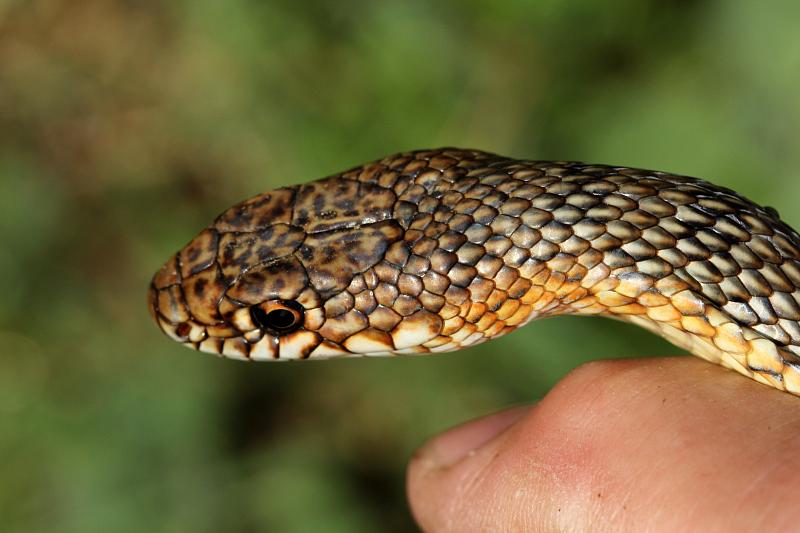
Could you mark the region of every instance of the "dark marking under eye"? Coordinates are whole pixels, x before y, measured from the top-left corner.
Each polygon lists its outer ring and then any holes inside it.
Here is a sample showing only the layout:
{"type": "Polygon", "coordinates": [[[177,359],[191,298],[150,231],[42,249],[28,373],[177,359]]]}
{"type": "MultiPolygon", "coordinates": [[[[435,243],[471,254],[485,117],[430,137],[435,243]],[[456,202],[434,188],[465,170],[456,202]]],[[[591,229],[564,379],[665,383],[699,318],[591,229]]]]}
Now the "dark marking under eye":
{"type": "Polygon", "coordinates": [[[189,334],[191,330],[191,326],[187,323],[182,323],[176,327],[175,333],[180,337],[187,337],[189,334]]]}

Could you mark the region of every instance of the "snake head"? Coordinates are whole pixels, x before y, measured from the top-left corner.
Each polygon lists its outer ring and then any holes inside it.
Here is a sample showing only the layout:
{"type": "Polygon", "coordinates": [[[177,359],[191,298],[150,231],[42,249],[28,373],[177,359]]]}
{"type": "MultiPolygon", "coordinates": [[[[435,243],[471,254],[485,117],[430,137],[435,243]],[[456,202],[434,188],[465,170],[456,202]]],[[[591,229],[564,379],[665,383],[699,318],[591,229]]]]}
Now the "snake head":
{"type": "Polygon", "coordinates": [[[409,256],[402,226],[392,217],[396,198],[393,189],[349,178],[346,174],[261,194],[229,208],[163,265],[153,278],[149,293],[149,308],[154,319],[167,335],[188,347],[233,358],[256,360],[287,360],[361,354],[373,355],[415,350],[420,343],[439,334],[443,321],[407,296],[407,318],[398,311],[379,304],[376,298],[382,292],[396,299],[402,264],[409,256]]]}

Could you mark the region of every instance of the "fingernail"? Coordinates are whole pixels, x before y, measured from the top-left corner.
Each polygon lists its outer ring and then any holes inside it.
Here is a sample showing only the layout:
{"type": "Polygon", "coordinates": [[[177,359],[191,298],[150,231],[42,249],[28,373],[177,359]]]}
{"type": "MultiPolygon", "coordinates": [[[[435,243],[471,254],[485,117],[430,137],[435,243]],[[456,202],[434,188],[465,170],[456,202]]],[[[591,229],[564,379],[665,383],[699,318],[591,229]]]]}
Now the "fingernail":
{"type": "Polygon", "coordinates": [[[429,468],[446,468],[473,454],[477,449],[506,431],[529,412],[531,406],[518,406],[465,423],[437,436],[422,447],[419,452],[420,458],[424,460],[429,468]]]}

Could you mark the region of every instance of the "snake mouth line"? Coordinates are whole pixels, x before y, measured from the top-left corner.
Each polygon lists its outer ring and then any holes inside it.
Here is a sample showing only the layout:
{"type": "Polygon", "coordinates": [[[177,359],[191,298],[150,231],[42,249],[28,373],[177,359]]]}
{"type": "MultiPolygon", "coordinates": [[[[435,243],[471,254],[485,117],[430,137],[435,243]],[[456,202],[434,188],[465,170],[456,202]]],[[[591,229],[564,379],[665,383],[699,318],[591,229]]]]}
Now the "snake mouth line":
{"type": "Polygon", "coordinates": [[[159,288],[154,282],[149,291],[149,310],[155,321],[167,336],[189,348],[234,359],[263,361],[276,360],[321,359],[349,356],[381,356],[421,354],[445,352],[484,342],[502,330],[506,323],[502,320],[495,321],[477,320],[471,325],[455,315],[449,322],[425,310],[406,310],[403,317],[380,305],[365,313],[333,303],[338,300],[353,298],[345,291],[324,302],[314,301],[308,310],[297,301],[271,300],[251,305],[225,297],[216,305],[223,320],[209,326],[189,312],[184,294],[187,289],[179,282],[159,288]],[[302,320],[302,327],[296,329],[294,323],[281,323],[293,319],[302,320]]]}
{"type": "MultiPolygon", "coordinates": [[[[149,292],[149,310],[152,317],[162,331],[170,338],[187,347],[203,352],[243,361],[283,361],[307,359],[325,359],[352,356],[389,356],[399,353],[413,354],[434,351],[422,347],[406,349],[398,353],[392,346],[379,347],[361,352],[352,351],[340,344],[323,338],[318,332],[307,329],[301,329],[283,334],[276,334],[268,328],[258,326],[251,319],[253,309],[259,309],[259,306],[243,307],[232,315],[232,324],[223,323],[215,327],[204,325],[192,319],[175,323],[165,318],[158,308],[158,291],[152,286],[149,292]]],[[[314,320],[315,314],[316,309],[308,314],[308,320],[314,320]]]]}
{"type": "MultiPolygon", "coordinates": [[[[204,327],[195,323],[171,324],[162,320],[158,324],[167,336],[187,347],[203,352],[243,361],[284,361],[310,359],[324,359],[360,356],[375,357],[392,356],[398,354],[387,350],[359,353],[350,351],[338,344],[324,340],[318,333],[306,330],[302,330],[279,336],[257,329],[247,332],[242,335],[230,337],[216,337],[208,335],[204,327]]],[[[408,350],[405,353],[429,353],[429,350],[418,349],[408,350]]]]}
{"type": "Polygon", "coordinates": [[[224,337],[210,335],[206,326],[191,321],[175,324],[158,317],[157,322],[161,330],[172,339],[187,347],[203,352],[243,361],[283,361],[309,359],[326,359],[342,357],[388,357],[398,355],[426,354],[453,350],[456,346],[449,343],[429,347],[419,346],[402,349],[395,349],[391,347],[364,346],[365,351],[356,352],[348,349],[340,344],[322,338],[319,333],[303,329],[283,335],[276,335],[260,328],[255,328],[239,335],[224,337]]]}
{"type": "Polygon", "coordinates": [[[159,310],[159,291],[151,286],[149,293],[149,312],[162,331],[172,339],[192,349],[233,359],[259,361],[301,359],[306,358],[320,342],[319,334],[301,330],[282,337],[275,335],[249,321],[250,314],[249,308],[243,308],[233,315],[234,324],[223,323],[218,326],[208,326],[191,319],[178,322],[173,322],[164,317],[159,310]],[[242,323],[244,318],[250,322],[242,323]]]}

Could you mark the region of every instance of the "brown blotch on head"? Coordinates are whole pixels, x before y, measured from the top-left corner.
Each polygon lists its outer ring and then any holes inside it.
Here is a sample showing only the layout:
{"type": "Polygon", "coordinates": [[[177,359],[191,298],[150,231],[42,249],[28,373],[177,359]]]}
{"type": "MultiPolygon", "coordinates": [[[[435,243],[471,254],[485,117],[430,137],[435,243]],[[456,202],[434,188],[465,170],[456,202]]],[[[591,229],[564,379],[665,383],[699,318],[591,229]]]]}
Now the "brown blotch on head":
{"type": "Polygon", "coordinates": [[[355,275],[364,272],[382,259],[389,245],[399,240],[404,232],[395,221],[385,221],[365,226],[339,231],[326,232],[309,235],[298,251],[298,256],[307,270],[310,282],[321,296],[325,297],[346,289],[355,275]]]}
{"type": "Polygon", "coordinates": [[[267,227],[258,232],[246,233],[230,233],[223,235],[220,242],[218,259],[224,275],[229,284],[238,278],[241,273],[260,264],[264,264],[289,255],[299,247],[305,235],[301,228],[284,224],[276,224],[267,227]]]}
{"type": "Polygon", "coordinates": [[[204,324],[214,324],[222,320],[218,308],[218,304],[225,290],[225,286],[221,278],[219,268],[215,265],[185,279],[182,284],[187,306],[192,316],[198,321],[204,324]]]}
{"type": "Polygon", "coordinates": [[[291,211],[294,198],[298,188],[293,186],[288,188],[281,188],[258,195],[233,206],[220,215],[215,222],[214,227],[221,232],[254,232],[274,224],[283,223],[287,224],[291,222],[291,211]]]}
{"type": "Polygon", "coordinates": [[[199,272],[208,268],[216,260],[219,238],[219,234],[211,228],[207,228],[200,233],[180,251],[181,274],[183,278],[187,278],[199,272]]]}
{"type": "Polygon", "coordinates": [[[286,257],[256,268],[252,269],[242,276],[226,293],[229,298],[250,305],[258,304],[265,301],[278,299],[293,300],[305,289],[308,283],[308,279],[305,269],[295,257],[286,257]]]}
{"type": "Polygon", "coordinates": [[[193,284],[192,289],[193,294],[198,298],[202,298],[205,296],[206,288],[208,284],[208,279],[199,279],[193,284]]]}
{"type": "Polygon", "coordinates": [[[332,177],[304,185],[300,187],[294,209],[293,224],[301,226],[309,233],[314,233],[354,227],[370,224],[390,218],[397,195],[390,189],[371,183],[364,183],[339,177],[332,177]]]}

